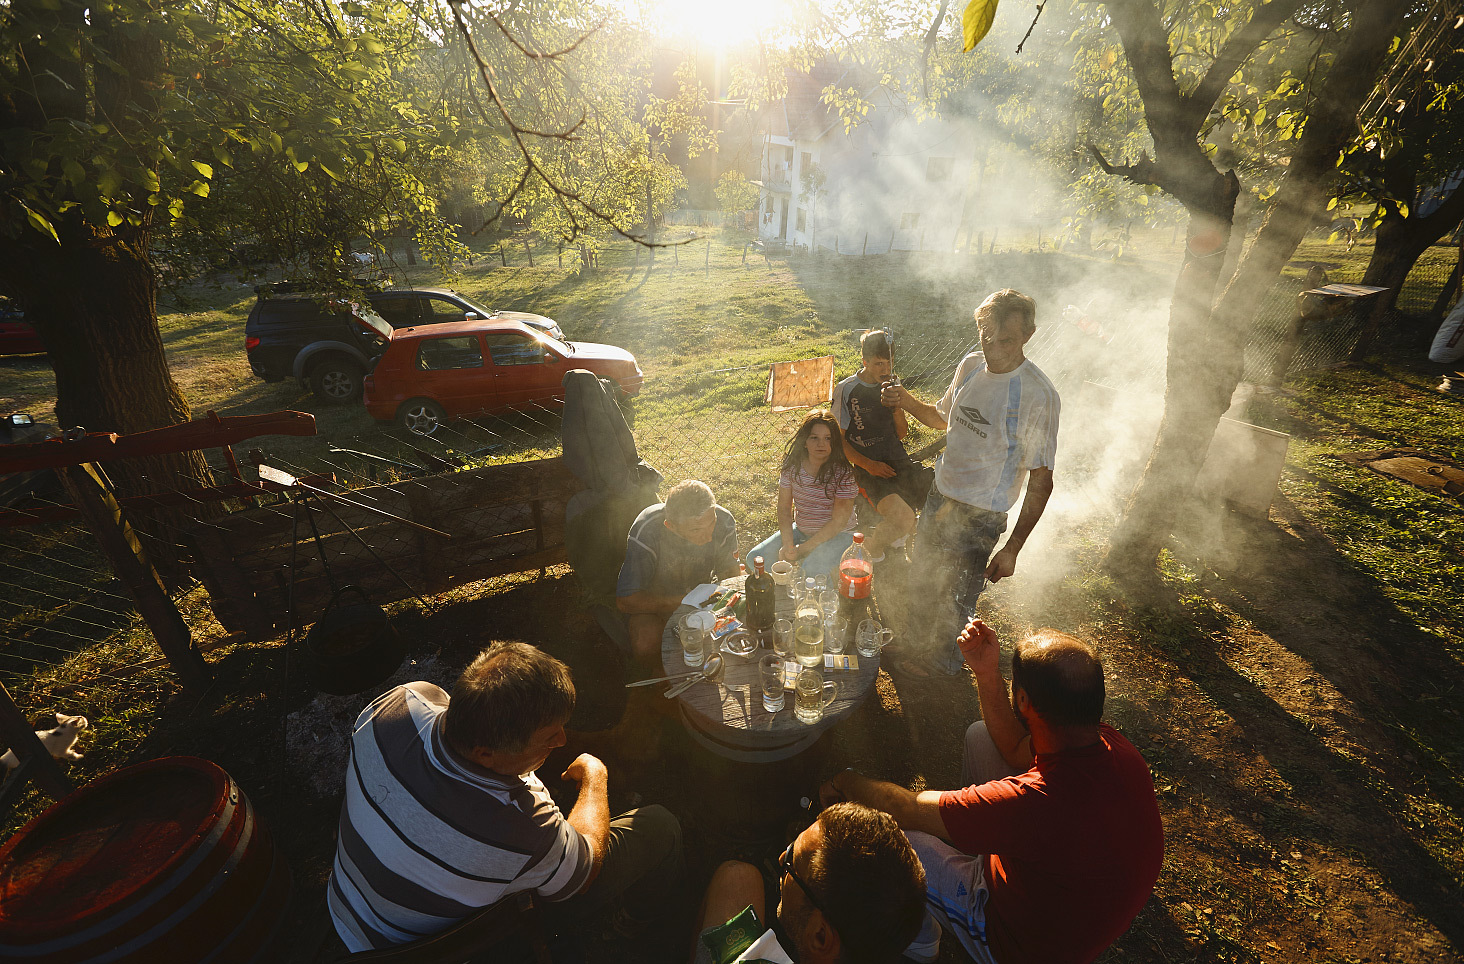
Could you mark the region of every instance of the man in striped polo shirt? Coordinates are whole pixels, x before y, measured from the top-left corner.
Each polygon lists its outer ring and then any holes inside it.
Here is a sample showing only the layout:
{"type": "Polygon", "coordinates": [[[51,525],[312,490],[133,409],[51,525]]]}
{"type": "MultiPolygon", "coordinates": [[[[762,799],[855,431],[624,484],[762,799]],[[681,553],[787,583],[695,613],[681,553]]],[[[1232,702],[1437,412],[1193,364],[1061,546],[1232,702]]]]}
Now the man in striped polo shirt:
{"type": "Polygon", "coordinates": [[[926,425],[946,431],[946,448],[936,466],[936,478],[920,515],[917,533],[918,570],[926,575],[927,584],[911,587],[926,597],[910,609],[934,623],[928,632],[915,631],[914,638],[932,648],[928,659],[912,655],[892,663],[895,670],[907,676],[957,675],[964,666],[956,640],[961,628],[974,616],[976,602],[988,579],[993,582],[1014,574],[1018,554],[1042,515],[1052,491],[1060,401],[1053,383],[1024,354],[1023,348],[1035,332],[1035,301],[1022,293],[1007,288],[991,295],[974,311],[982,349],[963,358],[944,397],[934,406],[917,400],[902,386],[887,387],[881,400],[904,409],[926,425]],[[1018,519],[1002,548],[993,553],[1025,481],[1026,489],[1018,519]]]}
{"type": "Polygon", "coordinates": [[[630,921],[652,919],[671,904],[682,873],[680,829],[675,817],[659,805],[638,809],[610,820],[607,800],[608,772],[600,759],[581,753],[562,774],[579,786],[578,798],[566,819],[534,772],[566,738],[564,729],[575,702],[575,688],[567,666],[524,642],[498,642],[485,649],[461,675],[450,697],[433,683],[417,682],[396,687],[373,702],[359,716],[354,731],[336,857],[328,887],[328,906],[338,933],[350,951],[360,951],[414,941],[436,933],[508,895],[531,889],[546,903],[550,921],[582,920],[619,899],[630,921]]]}

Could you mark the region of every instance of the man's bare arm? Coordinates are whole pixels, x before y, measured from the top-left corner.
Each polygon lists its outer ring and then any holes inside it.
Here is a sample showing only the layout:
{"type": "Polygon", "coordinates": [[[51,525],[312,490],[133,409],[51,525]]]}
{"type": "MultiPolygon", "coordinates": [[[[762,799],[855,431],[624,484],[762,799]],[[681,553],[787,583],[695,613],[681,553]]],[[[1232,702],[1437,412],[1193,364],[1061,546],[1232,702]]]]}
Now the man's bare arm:
{"type": "Polygon", "coordinates": [[[607,845],[610,821],[608,807],[608,770],[598,758],[588,754],[580,754],[562,774],[562,779],[571,780],[579,784],[579,795],[566,821],[587,840],[591,850],[592,870],[579,893],[584,893],[602,870],[607,845]]]}
{"type": "Polygon", "coordinates": [[[1039,467],[1030,470],[1026,490],[1018,519],[1003,548],[992,556],[986,570],[986,578],[993,583],[1014,573],[1018,554],[1043,514],[1044,510],[1053,490],[1053,474],[1051,468],[1039,467]]]}
{"type": "Polygon", "coordinates": [[[996,632],[978,618],[973,618],[958,638],[958,645],[975,678],[981,707],[981,717],[993,742],[1008,764],[1019,772],[1030,769],[1034,758],[1029,737],[1018,719],[1011,705],[1005,680],[1001,675],[999,663],[1000,649],[996,632]]]}
{"type": "Polygon", "coordinates": [[[882,402],[896,407],[899,413],[907,412],[928,427],[944,431],[949,425],[934,405],[921,401],[913,396],[904,386],[890,385],[882,391],[882,402]]]}
{"type": "Polygon", "coordinates": [[[874,780],[851,770],[845,770],[824,784],[820,790],[821,804],[826,806],[843,801],[855,802],[890,814],[904,831],[915,830],[925,832],[949,841],[949,835],[939,811],[940,792],[936,791],[916,792],[892,783],[874,780]]]}

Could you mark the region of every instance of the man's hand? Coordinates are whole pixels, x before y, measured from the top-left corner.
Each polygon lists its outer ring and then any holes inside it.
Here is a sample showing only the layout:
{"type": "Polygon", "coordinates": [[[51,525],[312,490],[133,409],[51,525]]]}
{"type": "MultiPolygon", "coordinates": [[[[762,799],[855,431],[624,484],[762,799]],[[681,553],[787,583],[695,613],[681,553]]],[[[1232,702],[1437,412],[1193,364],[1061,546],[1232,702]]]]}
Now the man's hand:
{"type": "Polygon", "coordinates": [[[572,781],[581,786],[598,776],[602,781],[608,779],[608,770],[603,762],[593,755],[587,753],[583,753],[576,757],[561,775],[561,779],[572,781]]]}
{"type": "Polygon", "coordinates": [[[882,405],[888,408],[903,408],[909,397],[909,392],[902,386],[887,381],[883,386],[880,400],[882,405]]]}
{"type": "Polygon", "coordinates": [[[872,475],[881,478],[893,478],[896,474],[895,470],[885,462],[872,460],[867,460],[867,464],[862,467],[872,475]]]}
{"type": "Polygon", "coordinates": [[[785,543],[779,550],[779,559],[791,563],[795,563],[802,557],[798,546],[790,546],[785,543]]]}
{"type": "Polygon", "coordinates": [[[985,578],[990,582],[995,583],[1014,574],[1018,552],[1010,542],[991,557],[985,571],[985,578]]]}
{"type": "Polygon", "coordinates": [[[983,674],[999,674],[1000,650],[996,632],[980,619],[973,617],[962,632],[957,641],[963,656],[975,675],[979,677],[983,674]]]}
{"type": "Polygon", "coordinates": [[[852,798],[848,791],[839,785],[840,778],[847,779],[855,772],[851,770],[846,770],[841,772],[822,784],[819,790],[819,797],[821,808],[826,808],[836,803],[850,801],[852,798]]]}

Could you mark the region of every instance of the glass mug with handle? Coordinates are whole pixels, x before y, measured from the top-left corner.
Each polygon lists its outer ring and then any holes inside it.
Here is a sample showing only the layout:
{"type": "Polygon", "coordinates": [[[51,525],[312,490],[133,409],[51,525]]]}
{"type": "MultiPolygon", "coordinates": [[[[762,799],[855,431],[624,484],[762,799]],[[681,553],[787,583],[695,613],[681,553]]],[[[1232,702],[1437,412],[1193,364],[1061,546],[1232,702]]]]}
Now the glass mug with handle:
{"type": "Polygon", "coordinates": [[[818,723],[822,718],[825,711],[837,698],[838,687],[836,681],[825,681],[821,673],[814,669],[804,669],[797,678],[795,692],[795,717],[804,724],[818,723]]]}
{"type": "Polygon", "coordinates": [[[893,634],[891,629],[881,627],[880,623],[873,619],[864,619],[859,624],[856,635],[856,646],[859,656],[867,658],[873,658],[886,646],[891,642],[893,634]]]}

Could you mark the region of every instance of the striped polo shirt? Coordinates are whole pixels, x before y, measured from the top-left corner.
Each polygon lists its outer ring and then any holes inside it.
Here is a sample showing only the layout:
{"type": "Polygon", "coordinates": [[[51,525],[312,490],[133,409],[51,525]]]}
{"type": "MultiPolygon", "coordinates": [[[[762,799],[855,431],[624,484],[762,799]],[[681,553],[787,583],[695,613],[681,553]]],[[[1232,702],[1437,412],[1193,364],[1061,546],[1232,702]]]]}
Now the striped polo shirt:
{"type": "MultiPolygon", "coordinates": [[[[796,470],[781,472],[779,488],[791,490],[794,513],[794,524],[806,534],[812,535],[827,525],[833,516],[834,504],[837,499],[855,499],[859,493],[852,470],[845,470],[832,482],[826,485],[807,472],[805,463],[800,463],[796,470]]],[[[843,531],[853,531],[857,525],[852,512],[843,531]]]]}
{"type": "Polygon", "coordinates": [[[355,722],[336,856],[327,891],[328,906],[338,934],[352,952],[409,942],[438,932],[511,893],[532,889],[549,902],[573,896],[583,887],[592,869],[591,845],[566,820],[534,773],[509,778],[459,758],[444,744],[442,720],[450,697],[431,683],[416,682],[394,688],[366,707],[355,722]]]}

